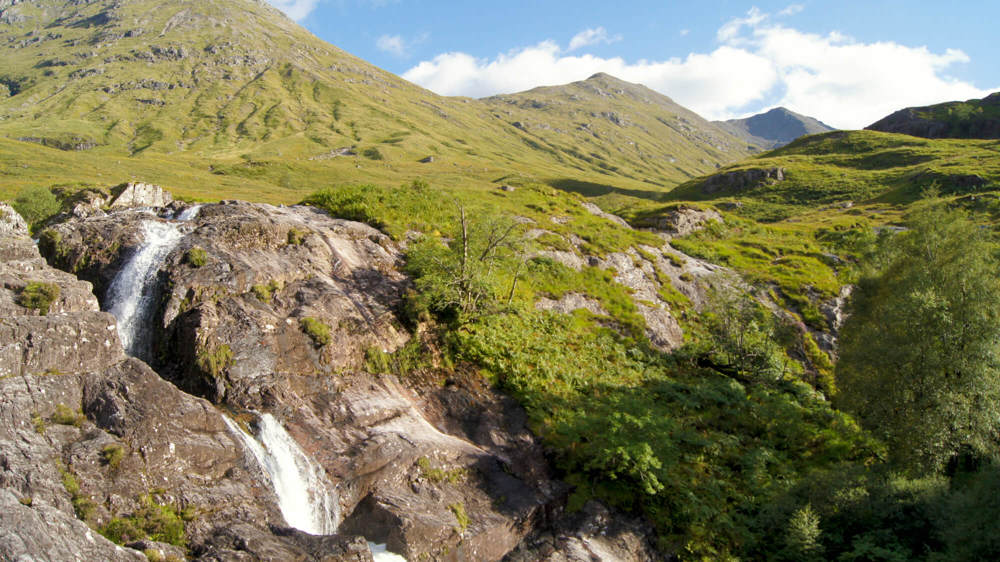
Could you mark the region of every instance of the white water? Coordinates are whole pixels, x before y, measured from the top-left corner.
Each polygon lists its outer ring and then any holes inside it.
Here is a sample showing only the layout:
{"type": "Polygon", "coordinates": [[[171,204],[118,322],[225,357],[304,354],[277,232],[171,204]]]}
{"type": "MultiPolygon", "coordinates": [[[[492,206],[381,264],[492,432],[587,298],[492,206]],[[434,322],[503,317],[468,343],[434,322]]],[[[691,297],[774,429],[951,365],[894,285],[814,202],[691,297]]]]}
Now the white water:
{"type": "Polygon", "coordinates": [[[369,542],[368,544],[374,560],[376,562],[407,562],[406,558],[400,555],[388,551],[386,545],[369,542]]]}
{"type": "MultiPolygon", "coordinates": [[[[227,417],[222,416],[230,429],[241,441],[268,476],[278,498],[279,507],[287,524],[301,531],[317,535],[335,534],[339,524],[340,514],[339,497],[324,475],[323,470],[305,454],[277,420],[270,414],[260,416],[258,436],[254,439],[227,417]]],[[[375,562],[407,562],[404,557],[388,551],[386,545],[369,542],[369,548],[375,562]]]]}
{"type": "Polygon", "coordinates": [[[279,507],[287,524],[301,531],[316,535],[335,534],[339,521],[339,499],[334,489],[326,479],[322,469],[304,453],[276,419],[270,413],[260,416],[259,433],[255,439],[246,434],[227,417],[223,417],[229,427],[252,453],[258,463],[269,477],[278,499],[279,507]]]}
{"type": "Polygon", "coordinates": [[[187,208],[182,211],[175,216],[176,220],[184,221],[188,221],[193,219],[197,217],[199,213],[202,205],[198,204],[187,208]]]}
{"type": "Polygon", "coordinates": [[[106,306],[109,312],[117,318],[119,336],[127,353],[141,359],[150,359],[149,337],[157,290],[157,273],[163,261],[184,236],[177,223],[150,220],[143,223],[142,227],[144,242],[135,254],[118,273],[108,289],[106,306]]]}

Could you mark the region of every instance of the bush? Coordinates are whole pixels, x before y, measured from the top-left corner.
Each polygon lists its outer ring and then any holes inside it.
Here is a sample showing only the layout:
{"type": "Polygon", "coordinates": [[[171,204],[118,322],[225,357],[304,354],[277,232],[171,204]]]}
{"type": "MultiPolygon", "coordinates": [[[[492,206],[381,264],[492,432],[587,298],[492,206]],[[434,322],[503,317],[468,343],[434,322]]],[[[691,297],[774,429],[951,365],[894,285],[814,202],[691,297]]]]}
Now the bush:
{"type": "Polygon", "coordinates": [[[17,298],[17,303],[21,306],[31,309],[38,310],[42,315],[46,315],[49,311],[52,303],[56,301],[60,295],[60,287],[54,284],[39,282],[29,282],[21,291],[17,298]]]}
{"type": "Polygon", "coordinates": [[[384,160],[384,157],[380,151],[377,147],[371,147],[362,151],[362,155],[368,159],[377,161],[384,160]]]}
{"type": "Polygon", "coordinates": [[[197,246],[195,246],[188,250],[185,256],[185,262],[196,268],[204,266],[207,262],[207,254],[205,250],[197,246]]]}
{"type": "Polygon", "coordinates": [[[55,194],[43,187],[30,187],[22,190],[15,199],[11,206],[31,225],[33,231],[39,225],[51,217],[59,213],[61,209],[61,205],[55,194]]]}
{"type": "Polygon", "coordinates": [[[182,547],[186,546],[185,531],[185,523],[193,518],[193,510],[179,510],[176,506],[169,504],[160,504],[154,501],[152,494],[148,494],[140,498],[141,507],[128,517],[115,517],[97,531],[116,544],[122,545],[139,540],[147,539],[152,541],[166,543],[182,547]]]}
{"type": "Polygon", "coordinates": [[[304,317],[300,319],[300,325],[302,329],[313,341],[317,347],[322,347],[331,343],[332,339],[329,326],[321,321],[313,317],[304,317]]]}

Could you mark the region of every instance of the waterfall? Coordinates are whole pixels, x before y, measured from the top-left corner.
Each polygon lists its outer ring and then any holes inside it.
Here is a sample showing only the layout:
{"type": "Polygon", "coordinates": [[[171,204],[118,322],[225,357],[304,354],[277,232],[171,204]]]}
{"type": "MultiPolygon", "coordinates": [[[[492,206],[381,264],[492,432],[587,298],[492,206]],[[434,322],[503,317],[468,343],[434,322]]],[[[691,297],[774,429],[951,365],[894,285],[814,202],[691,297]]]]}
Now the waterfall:
{"type": "Polygon", "coordinates": [[[189,221],[197,217],[199,213],[202,206],[203,205],[199,204],[187,208],[179,212],[174,218],[180,221],[189,221]]]}
{"type": "MultiPolygon", "coordinates": [[[[157,273],[162,263],[184,236],[178,223],[158,221],[150,219],[142,223],[143,244],[119,272],[110,285],[107,292],[106,309],[117,318],[119,336],[127,353],[148,362],[152,356],[151,341],[152,322],[157,296],[157,273]]],[[[188,221],[197,217],[202,205],[193,205],[174,216],[177,221],[188,221]]]]}
{"type": "Polygon", "coordinates": [[[263,414],[260,418],[257,439],[252,438],[236,426],[228,417],[223,417],[231,430],[238,436],[268,476],[278,498],[279,508],[288,525],[302,531],[316,535],[335,534],[339,520],[339,499],[320,467],[305,454],[277,420],[271,414],[263,414]]]}
{"type": "MultiPolygon", "coordinates": [[[[257,439],[247,434],[227,416],[222,416],[229,428],[252,454],[255,460],[268,476],[276,494],[282,515],[288,525],[305,532],[318,535],[335,533],[339,524],[340,514],[339,496],[325,477],[322,469],[304,453],[276,419],[270,414],[262,414],[260,418],[257,439]]],[[[386,545],[369,542],[369,548],[375,562],[406,562],[405,558],[387,550],[386,545]]]]}
{"type": "Polygon", "coordinates": [[[157,293],[157,273],[163,261],[184,236],[177,223],[149,220],[142,223],[143,244],[115,277],[107,291],[106,308],[117,320],[119,336],[127,353],[141,359],[150,360],[150,336],[157,293]]]}

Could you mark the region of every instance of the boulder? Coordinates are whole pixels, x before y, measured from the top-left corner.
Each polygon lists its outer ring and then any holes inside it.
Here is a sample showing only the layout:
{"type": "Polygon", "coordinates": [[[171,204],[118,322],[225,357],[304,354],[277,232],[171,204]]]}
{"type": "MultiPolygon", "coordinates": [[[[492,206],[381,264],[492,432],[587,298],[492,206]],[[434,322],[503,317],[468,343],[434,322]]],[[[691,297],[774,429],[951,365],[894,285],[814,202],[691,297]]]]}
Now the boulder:
{"type": "Polygon", "coordinates": [[[782,182],[785,178],[785,169],[778,167],[773,168],[762,168],[741,170],[713,175],[702,183],[701,191],[705,196],[723,192],[737,192],[746,191],[763,185],[782,182]]]}
{"type": "Polygon", "coordinates": [[[124,186],[122,190],[111,203],[111,209],[122,209],[138,207],[163,207],[169,204],[173,199],[172,195],[159,186],[140,182],[130,182],[124,186]]]}
{"type": "Polygon", "coordinates": [[[7,203],[0,202],[0,239],[12,236],[29,236],[29,227],[26,221],[7,203]]]}

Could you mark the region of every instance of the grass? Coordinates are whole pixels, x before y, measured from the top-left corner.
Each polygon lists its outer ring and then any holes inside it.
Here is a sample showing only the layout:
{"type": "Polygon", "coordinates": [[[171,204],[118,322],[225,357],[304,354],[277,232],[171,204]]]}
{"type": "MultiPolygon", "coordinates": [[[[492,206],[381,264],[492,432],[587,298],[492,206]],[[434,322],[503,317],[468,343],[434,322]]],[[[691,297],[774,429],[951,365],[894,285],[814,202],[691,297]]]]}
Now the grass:
{"type": "Polygon", "coordinates": [[[203,266],[207,263],[207,253],[203,248],[195,246],[191,248],[186,252],[184,260],[185,262],[195,268],[199,268],[203,266]]]}

